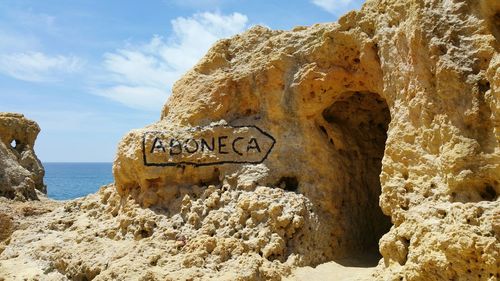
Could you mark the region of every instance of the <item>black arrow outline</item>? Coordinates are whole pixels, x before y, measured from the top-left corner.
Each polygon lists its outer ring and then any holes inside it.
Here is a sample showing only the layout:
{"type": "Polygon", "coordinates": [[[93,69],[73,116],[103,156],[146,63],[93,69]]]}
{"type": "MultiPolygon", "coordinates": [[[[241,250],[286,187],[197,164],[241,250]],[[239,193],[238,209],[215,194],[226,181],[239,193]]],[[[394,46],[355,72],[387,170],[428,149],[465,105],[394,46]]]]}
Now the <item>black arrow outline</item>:
{"type": "Polygon", "coordinates": [[[146,159],[146,152],[145,148],[146,136],[147,133],[165,133],[165,131],[147,131],[143,133],[142,147],[143,157],[143,161],[145,166],[150,166],[165,167],[172,166],[193,165],[196,167],[202,166],[206,166],[228,164],[259,164],[265,161],[272,150],[276,142],[275,138],[255,125],[241,126],[217,125],[213,126],[201,126],[191,127],[186,130],[189,131],[195,131],[198,129],[210,127],[213,128],[217,127],[240,128],[254,128],[264,135],[268,137],[272,140],[272,144],[265,156],[259,161],[223,161],[208,163],[199,163],[183,161],[182,162],[162,163],[148,163],[146,159]]]}

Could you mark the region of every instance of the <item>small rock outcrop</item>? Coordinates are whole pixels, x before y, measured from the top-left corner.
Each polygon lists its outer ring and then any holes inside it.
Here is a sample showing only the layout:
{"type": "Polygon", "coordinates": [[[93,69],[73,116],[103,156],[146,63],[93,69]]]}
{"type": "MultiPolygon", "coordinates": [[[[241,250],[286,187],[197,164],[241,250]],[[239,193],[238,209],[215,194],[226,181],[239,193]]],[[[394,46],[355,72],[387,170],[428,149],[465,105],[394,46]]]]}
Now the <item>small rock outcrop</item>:
{"type": "Polygon", "coordinates": [[[46,194],[46,187],[43,182],[44,170],[42,164],[35,154],[34,147],[35,141],[40,129],[37,123],[24,117],[22,114],[12,113],[0,113],[0,195],[12,199],[24,200],[33,199],[37,199],[37,195],[36,190],[46,194]]]}

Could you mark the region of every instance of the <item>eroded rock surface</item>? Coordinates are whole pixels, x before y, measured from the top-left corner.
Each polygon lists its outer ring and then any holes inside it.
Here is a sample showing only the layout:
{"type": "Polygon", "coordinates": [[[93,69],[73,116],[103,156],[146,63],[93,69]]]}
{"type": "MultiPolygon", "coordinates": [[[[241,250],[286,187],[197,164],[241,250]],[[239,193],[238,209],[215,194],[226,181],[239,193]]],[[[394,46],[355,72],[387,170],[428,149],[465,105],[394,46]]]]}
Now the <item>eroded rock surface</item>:
{"type": "Polygon", "coordinates": [[[279,237],[285,241],[286,252],[298,255],[299,264],[315,264],[347,256],[354,252],[365,252],[376,246],[381,236],[380,249],[383,256],[379,276],[423,280],[465,278],[478,280],[498,277],[500,255],[498,225],[500,181],[499,87],[500,83],[498,40],[500,4],[494,1],[429,1],[367,1],[361,12],[350,12],[336,23],[297,28],[292,31],[276,31],[256,27],[239,36],[218,42],[204,58],[176,84],[159,122],[130,134],[121,143],[114,169],[118,189],[123,196],[130,195],[140,203],[148,205],[155,198],[153,205],[167,209],[184,184],[202,184],[209,181],[219,185],[229,184],[243,190],[252,190],[260,185],[278,188],[306,197],[317,220],[314,225],[306,224],[291,237],[279,237]],[[261,165],[229,165],[197,167],[192,165],[164,168],[143,166],[140,142],[143,133],[150,130],[175,131],[222,122],[232,126],[256,125],[276,139],[275,148],[261,165]]]}
{"type": "Polygon", "coordinates": [[[142,208],[133,200],[124,200],[116,191],[115,186],[111,185],[103,188],[96,194],[67,203],[53,212],[42,215],[37,223],[33,223],[29,228],[15,232],[0,257],[0,270],[7,281],[19,277],[27,277],[44,280],[237,280],[280,280],[282,275],[288,275],[296,257],[286,259],[286,241],[305,225],[314,225],[315,216],[309,211],[311,207],[305,197],[278,189],[262,186],[250,191],[239,190],[231,186],[217,187],[212,185],[207,187],[193,186],[181,190],[178,198],[173,200],[168,209],[142,208]]]}
{"type": "Polygon", "coordinates": [[[24,117],[22,114],[12,113],[0,113],[0,195],[12,199],[24,200],[37,198],[36,190],[46,194],[46,187],[43,182],[44,169],[34,150],[35,141],[40,129],[37,123],[24,117]]]}
{"type": "Polygon", "coordinates": [[[366,2],[361,11],[348,13],[336,23],[299,27],[289,31],[274,31],[261,27],[255,27],[240,35],[218,42],[197,65],[175,84],[172,96],[164,107],[160,121],[145,128],[132,131],[121,141],[114,165],[115,185],[104,188],[97,194],[68,203],[64,207],[46,215],[31,229],[15,232],[9,245],[0,256],[0,269],[14,277],[11,268],[22,263],[30,264],[33,269],[22,276],[51,276],[52,280],[111,280],[115,278],[146,280],[279,280],[297,266],[313,266],[324,262],[349,260],[356,256],[382,254],[376,270],[370,278],[382,280],[497,280],[500,276],[500,121],[499,19],[500,7],[498,1],[375,0],[366,2]],[[254,126],[275,139],[269,154],[260,161],[255,144],[266,140],[250,130],[243,132],[226,128],[243,128],[254,126]],[[252,159],[251,163],[240,163],[239,159],[252,159]]]}

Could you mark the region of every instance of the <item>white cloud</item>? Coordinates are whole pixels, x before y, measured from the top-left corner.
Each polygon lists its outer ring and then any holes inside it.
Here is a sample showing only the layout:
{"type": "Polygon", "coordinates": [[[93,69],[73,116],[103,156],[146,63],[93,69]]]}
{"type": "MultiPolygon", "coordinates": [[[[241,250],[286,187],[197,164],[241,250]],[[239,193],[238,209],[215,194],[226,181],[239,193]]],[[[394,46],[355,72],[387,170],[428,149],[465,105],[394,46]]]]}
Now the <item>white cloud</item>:
{"type": "Polygon", "coordinates": [[[7,75],[20,80],[35,82],[48,82],[60,80],[61,75],[75,72],[81,69],[84,64],[82,60],[74,56],[62,56],[64,55],[49,56],[40,52],[24,52],[20,53],[0,54],[0,73],[7,75]]]}
{"type": "Polygon", "coordinates": [[[339,16],[351,10],[355,9],[359,9],[364,1],[365,0],[312,0],[312,3],[320,7],[328,12],[336,15],[339,16]]]}
{"type": "Polygon", "coordinates": [[[0,28],[0,52],[3,53],[19,52],[22,51],[35,49],[40,47],[40,43],[38,39],[32,35],[28,34],[23,34],[14,32],[0,28]]]}
{"type": "Polygon", "coordinates": [[[133,108],[146,110],[151,111],[159,111],[166,100],[168,93],[163,89],[159,87],[143,86],[128,86],[120,85],[116,86],[96,91],[99,94],[133,108]]]}
{"type": "Polygon", "coordinates": [[[97,90],[96,93],[131,107],[158,111],[169,96],[173,84],[185,72],[197,62],[218,39],[228,37],[243,31],[247,26],[247,16],[237,13],[226,15],[206,12],[196,14],[188,18],[180,17],[171,21],[173,34],[166,39],[155,34],[148,43],[135,46],[129,46],[104,55],[104,67],[106,71],[106,76],[111,83],[97,90]]]}

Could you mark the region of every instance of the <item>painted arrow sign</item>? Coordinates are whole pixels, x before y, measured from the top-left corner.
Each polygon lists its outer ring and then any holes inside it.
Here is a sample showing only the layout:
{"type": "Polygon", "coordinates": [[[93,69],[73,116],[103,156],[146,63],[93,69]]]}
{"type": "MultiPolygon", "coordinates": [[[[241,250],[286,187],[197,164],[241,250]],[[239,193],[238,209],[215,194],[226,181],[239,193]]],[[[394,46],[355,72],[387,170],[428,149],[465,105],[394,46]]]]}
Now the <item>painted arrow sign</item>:
{"type": "Polygon", "coordinates": [[[248,163],[253,164],[262,163],[271,152],[276,140],[269,134],[255,126],[208,126],[204,127],[196,127],[183,130],[163,131],[148,131],[143,134],[143,153],[144,165],[149,166],[168,166],[187,165],[204,166],[211,165],[248,163]]]}

